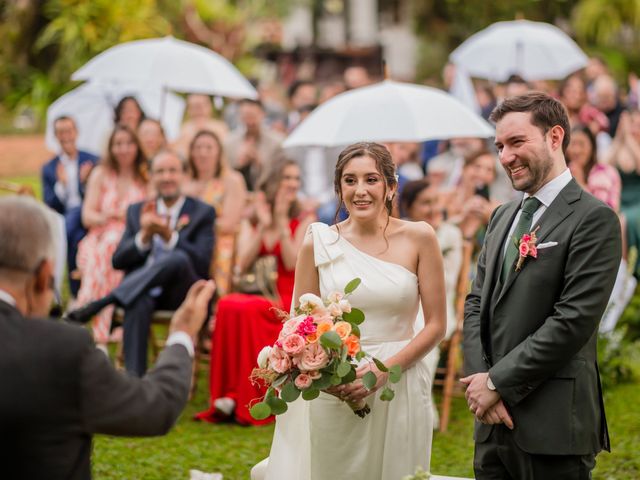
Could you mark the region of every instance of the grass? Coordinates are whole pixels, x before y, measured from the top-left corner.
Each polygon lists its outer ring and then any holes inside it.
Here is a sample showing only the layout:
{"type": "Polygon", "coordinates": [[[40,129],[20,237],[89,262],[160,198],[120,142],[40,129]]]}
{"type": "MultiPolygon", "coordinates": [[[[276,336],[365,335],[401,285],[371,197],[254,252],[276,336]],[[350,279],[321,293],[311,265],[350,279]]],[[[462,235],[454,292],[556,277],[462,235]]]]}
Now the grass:
{"type": "MultiPolygon", "coordinates": [[[[206,391],[206,381],[201,377],[197,394],[187,407],[173,431],[167,437],[144,439],[120,438],[96,436],[94,444],[93,469],[95,479],[141,479],[156,480],[189,478],[189,469],[193,468],[207,472],[221,472],[226,480],[244,480],[249,478],[250,467],[268,455],[274,427],[242,427],[230,424],[211,424],[192,421],[193,413],[207,408],[206,391]]],[[[615,387],[607,394],[606,402],[612,446],[612,453],[603,452],[598,456],[593,478],[605,480],[628,480],[640,478],[640,457],[636,451],[640,441],[640,411],[636,407],[640,402],[640,385],[628,384],[615,387]]],[[[472,428],[473,423],[463,398],[454,398],[451,421],[447,433],[434,433],[431,467],[433,472],[441,475],[473,477],[472,464],[473,451],[472,428]]]]}
{"type": "MultiPolygon", "coordinates": [[[[221,472],[226,480],[246,480],[253,465],[268,455],[274,426],[258,427],[242,427],[231,424],[212,424],[192,421],[193,414],[208,407],[206,376],[203,372],[199,381],[199,388],[196,395],[186,408],[174,429],[166,437],[150,438],[119,438],[97,435],[94,442],[93,469],[95,479],[161,480],[189,478],[189,469],[193,468],[207,472],[221,472]]],[[[618,385],[607,392],[605,400],[613,452],[598,455],[594,478],[604,480],[630,480],[640,478],[640,456],[637,451],[640,440],[640,385],[636,384],[618,385]]],[[[447,432],[434,434],[431,466],[434,473],[451,476],[472,477],[473,442],[472,437],[473,422],[463,398],[454,398],[451,421],[447,432]]],[[[37,176],[7,178],[6,180],[31,185],[40,197],[40,184],[37,176]]]]}

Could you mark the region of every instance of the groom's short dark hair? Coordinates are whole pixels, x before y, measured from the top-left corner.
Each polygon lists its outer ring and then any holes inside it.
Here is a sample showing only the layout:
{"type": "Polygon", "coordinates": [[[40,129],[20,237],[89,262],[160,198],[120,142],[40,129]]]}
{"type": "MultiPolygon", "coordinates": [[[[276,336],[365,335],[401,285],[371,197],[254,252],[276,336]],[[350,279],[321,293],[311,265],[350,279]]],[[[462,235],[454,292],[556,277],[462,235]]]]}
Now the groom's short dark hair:
{"type": "Polygon", "coordinates": [[[567,111],[562,103],[547,94],[540,92],[530,92],[525,94],[508,98],[494,108],[489,118],[492,122],[496,123],[509,113],[516,112],[531,112],[531,122],[545,133],[554,126],[558,125],[564,129],[564,136],[562,144],[563,153],[565,153],[570,141],[570,126],[567,111]]]}

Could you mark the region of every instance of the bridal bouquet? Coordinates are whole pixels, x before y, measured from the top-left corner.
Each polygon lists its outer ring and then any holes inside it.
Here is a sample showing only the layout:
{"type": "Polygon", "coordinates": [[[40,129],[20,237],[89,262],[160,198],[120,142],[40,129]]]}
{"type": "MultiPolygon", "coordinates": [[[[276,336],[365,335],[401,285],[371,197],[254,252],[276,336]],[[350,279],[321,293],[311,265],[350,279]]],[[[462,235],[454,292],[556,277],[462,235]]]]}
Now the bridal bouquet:
{"type": "MultiPolygon", "coordinates": [[[[264,347],[258,356],[258,367],[253,370],[250,380],[262,382],[269,386],[263,400],[251,406],[250,413],[255,419],[263,419],[272,414],[278,415],[287,411],[287,403],[294,401],[301,395],[304,400],[314,400],[322,390],[352,382],[356,379],[357,363],[366,358],[373,362],[380,371],[388,372],[390,383],[397,383],[401,376],[400,366],[387,367],[379,360],[369,355],[360,348],[360,333],[359,326],[365,319],[364,312],[350,305],[348,297],[362,282],[357,278],[347,284],[343,292],[333,292],[324,300],[312,294],[305,294],[300,297],[300,306],[296,308],[293,316],[286,315],[282,329],[274,345],[264,347]]],[[[358,416],[364,417],[371,411],[364,399],[357,403],[346,402],[358,416]]],[[[369,370],[362,378],[363,385],[370,390],[377,384],[377,376],[369,370]]],[[[393,390],[387,386],[382,391],[380,399],[389,402],[394,396],[393,390]]]]}

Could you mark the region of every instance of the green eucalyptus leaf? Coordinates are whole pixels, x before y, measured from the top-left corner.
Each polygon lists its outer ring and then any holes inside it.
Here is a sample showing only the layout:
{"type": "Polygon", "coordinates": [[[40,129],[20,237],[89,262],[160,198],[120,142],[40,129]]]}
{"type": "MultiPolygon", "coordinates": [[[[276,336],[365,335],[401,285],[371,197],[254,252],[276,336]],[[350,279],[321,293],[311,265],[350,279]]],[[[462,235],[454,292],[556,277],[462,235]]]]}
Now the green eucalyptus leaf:
{"type": "Polygon", "coordinates": [[[356,380],[356,370],[354,366],[352,366],[348,374],[343,377],[342,378],[342,384],[347,384],[352,382],[356,380]]]}
{"type": "Polygon", "coordinates": [[[284,413],[287,411],[288,407],[285,401],[282,399],[274,396],[269,398],[266,402],[270,408],[272,413],[275,415],[279,415],[284,413]]]}
{"type": "Polygon", "coordinates": [[[335,374],[337,375],[333,375],[330,380],[331,381],[331,385],[335,386],[340,385],[343,383],[342,379],[339,375],[335,374]]]}
{"type": "Polygon", "coordinates": [[[355,357],[357,361],[361,361],[362,359],[366,357],[366,353],[362,350],[358,352],[355,357]]]}
{"type": "Polygon", "coordinates": [[[344,293],[347,295],[352,293],[359,286],[361,282],[361,278],[356,278],[352,280],[345,286],[344,291],[344,293]]]}
{"type": "Polygon", "coordinates": [[[322,346],[333,349],[338,349],[342,346],[342,342],[338,334],[334,331],[330,331],[323,334],[320,338],[320,342],[322,346]]]}
{"type": "Polygon", "coordinates": [[[302,398],[307,401],[313,400],[314,399],[318,397],[320,392],[318,389],[311,387],[310,388],[303,391],[302,394],[302,398]]]}
{"type": "Polygon", "coordinates": [[[352,308],[350,312],[346,313],[343,313],[342,318],[346,321],[353,324],[360,325],[366,319],[364,314],[361,309],[356,308],[352,308]]]}
{"type": "Polygon", "coordinates": [[[253,405],[250,410],[250,413],[253,418],[257,420],[261,420],[265,419],[271,415],[271,408],[266,402],[260,402],[253,405]]]}
{"type": "Polygon", "coordinates": [[[343,362],[339,364],[336,372],[339,377],[345,377],[351,370],[351,366],[352,365],[347,362],[343,362]]]}
{"type": "Polygon", "coordinates": [[[400,366],[401,365],[395,365],[389,368],[389,381],[392,383],[397,383],[400,381],[402,374],[402,370],[400,366]]]}
{"type": "Polygon", "coordinates": [[[360,330],[357,324],[353,323],[350,323],[350,324],[352,328],[351,334],[356,336],[356,337],[360,338],[361,334],[360,330]]]}
{"type": "Polygon", "coordinates": [[[276,379],[272,384],[272,387],[278,387],[284,383],[289,377],[289,376],[285,374],[276,379]]]}
{"type": "Polygon", "coordinates": [[[296,400],[300,395],[300,391],[295,385],[293,381],[284,384],[280,394],[281,399],[287,402],[292,402],[296,400]]]}
{"type": "Polygon", "coordinates": [[[370,390],[374,388],[377,382],[377,378],[375,374],[373,372],[369,371],[362,377],[362,380],[363,384],[367,390],[370,390]]]}
{"type": "Polygon", "coordinates": [[[332,375],[329,373],[323,373],[321,378],[318,379],[313,381],[312,387],[319,390],[323,390],[328,388],[332,385],[331,382],[332,375]]]}
{"type": "Polygon", "coordinates": [[[373,361],[378,369],[383,372],[388,372],[389,370],[383,362],[374,357],[373,360],[373,361]]]}
{"type": "Polygon", "coordinates": [[[394,398],[395,394],[393,390],[388,387],[385,387],[382,392],[380,396],[380,400],[385,401],[390,401],[394,398]]]}

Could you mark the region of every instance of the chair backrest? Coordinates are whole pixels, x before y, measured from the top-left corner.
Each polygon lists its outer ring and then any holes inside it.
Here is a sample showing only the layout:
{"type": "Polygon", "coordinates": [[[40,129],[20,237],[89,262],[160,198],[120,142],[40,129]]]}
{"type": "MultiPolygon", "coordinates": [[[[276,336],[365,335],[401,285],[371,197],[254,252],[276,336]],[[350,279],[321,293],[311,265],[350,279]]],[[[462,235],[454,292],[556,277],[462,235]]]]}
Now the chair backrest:
{"type": "Polygon", "coordinates": [[[458,277],[457,282],[455,305],[455,313],[457,325],[456,329],[461,330],[464,318],[464,307],[465,299],[470,290],[470,280],[469,275],[471,266],[471,262],[473,254],[473,242],[468,240],[463,240],[462,260],[458,277]]]}

